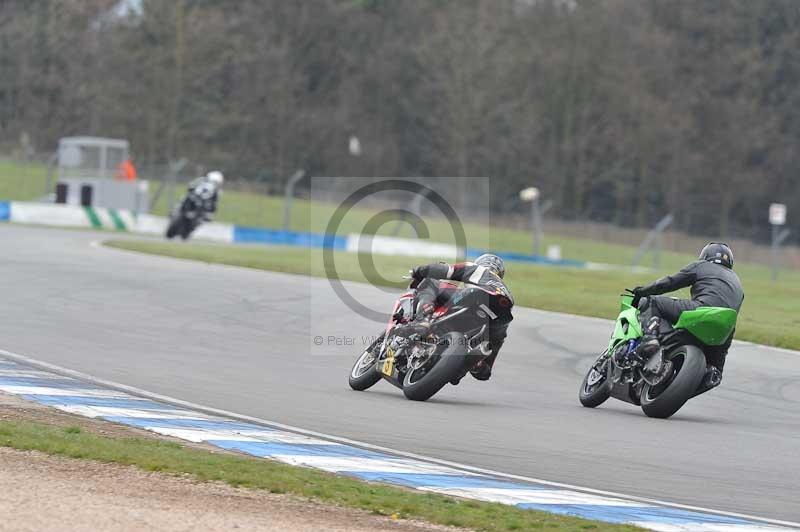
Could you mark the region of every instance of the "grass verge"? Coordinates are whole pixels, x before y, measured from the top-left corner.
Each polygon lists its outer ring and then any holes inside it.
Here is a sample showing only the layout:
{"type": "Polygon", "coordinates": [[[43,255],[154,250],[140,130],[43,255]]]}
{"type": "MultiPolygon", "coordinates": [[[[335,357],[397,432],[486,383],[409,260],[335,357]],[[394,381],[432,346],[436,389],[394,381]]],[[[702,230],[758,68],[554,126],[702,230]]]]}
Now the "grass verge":
{"type": "Polygon", "coordinates": [[[564,532],[590,530],[613,532],[641,530],[633,526],[615,525],[517,508],[505,505],[464,500],[363,482],[310,469],[290,466],[276,462],[188,448],[175,443],[156,439],[124,438],[109,438],[86,432],[77,427],[58,427],[25,421],[0,422],[0,445],[17,449],[42,451],[49,454],[136,466],[144,470],[176,474],[189,474],[202,481],[221,481],[233,486],[260,489],[306,497],[334,504],[366,510],[380,515],[420,519],[433,523],[485,531],[507,531],[545,529],[559,530],[564,532]]]}
{"type": "MultiPolygon", "coordinates": [[[[508,266],[507,282],[515,297],[517,305],[561,312],[612,319],[616,317],[619,308],[618,295],[623,289],[652,280],[656,274],[634,274],[623,271],[599,271],[531,265],[514,263],[508,266]]],[[[800,349],[800,275],[795,283],[772,283],[755,268],[744,267],[738,269],[748,294],[737,327],[737,338],[767,345],[800,349]]],[[[320,277],[326,277],[320,250],[288,247],[247,246],[165,242],[121,239],[105,242],[111,247],[179,258],[320,277]]],[[[335,260],[338,278],[400,288],[406,285],[400,280],[411,265],[430,262],[429,258],[394,257],[377,255],[372,258],[381,278],[366,280],[360,262],[366,257],[351,253],[335,252],[335,260]]]]}
{"type": "Polygon", "coordinates": [[[21,163],[0,159],[0,200],[30,201],[46,195],[46,183],[47,167],[39,163],[21,163]]]}

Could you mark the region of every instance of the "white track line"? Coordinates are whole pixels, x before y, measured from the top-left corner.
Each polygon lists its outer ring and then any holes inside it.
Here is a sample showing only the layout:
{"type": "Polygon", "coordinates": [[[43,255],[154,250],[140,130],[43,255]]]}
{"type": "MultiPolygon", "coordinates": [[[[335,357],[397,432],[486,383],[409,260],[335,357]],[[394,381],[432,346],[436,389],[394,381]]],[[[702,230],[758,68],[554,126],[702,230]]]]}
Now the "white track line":
{"type": "Polygon", "coordinates": [[[800,523],[760,517],[733,512],[729,512],[635,496],[555,482],[529,477],[505,473],[411,453],[308,430],[272,421],[197,404],[99,378],[11,352],[0,350],[0,355],[12,360],[98,385],[125,392],[130,394],[232,419],[259,424],[313,437],[413,459],[470,472],[573,490],[586,493],[618,498],[671,508],[695,511],[777,525],[792,527],[800,529],[800,523]]]}

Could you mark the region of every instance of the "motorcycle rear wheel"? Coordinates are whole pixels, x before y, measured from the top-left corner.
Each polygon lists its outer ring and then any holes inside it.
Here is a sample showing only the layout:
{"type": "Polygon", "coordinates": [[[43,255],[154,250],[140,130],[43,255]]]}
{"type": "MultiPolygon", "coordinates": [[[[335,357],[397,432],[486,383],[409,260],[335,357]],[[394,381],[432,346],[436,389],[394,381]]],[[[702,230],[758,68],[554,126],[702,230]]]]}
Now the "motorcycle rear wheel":
{"type": "Polygon", "coordinates": [[[456,332],[451,332],[441,338],[444,347],[438,348],[442,351],[436,354],[437,359],[433,363],[432,367],[427,368],[421,376],[416,374],[423,370],[410,371],[406,373],[403,383],[403,392],[406,398],[416,401],[426,401],[438,392],[456,376],[461,374],[467,361],[466,348],[466,341],[463,334],[456,332]]]}
{"type": "Polygon", "coordinates": [[[349,377],[349,384],[352,389],[358,391],[363,391],[371,387],[381,379],[381,375],[376,368],[377,358],[373,352],[376,349],[382,344],[385,333],[377,338],[359,357],[351,370],[349,377]],[[374,358],[372,364],[366,364],[366,359],[371,356],[374,358]]]}
{"type": "Polygon", "coordinates": [[[641,407],[644,413],[649,417],[665,419],[673,415],[693,396],[705,374],[706,368],[706,359],[704,354],[697,346],[685,345],[677,348],[670,353],[668,357],[672,362],[672,376],[667,378],[665,382],[656,386],[645,384],[641,394],[641,407]]]}
{"type": "MultiPolygon", "coordinates": [[[[610,360],[606,359],[601,371],[603,373],[602,380],[589,385],[589,378],[595,368],[598,364],[599,358],[598,358],[584,377],[579,392],[579,400],[584,407],[590,408],[594,408],[601,405],[610,397],[612,389],[612,384],[610,380],[610,371],[611,367],[610,360]]],[[[600,358],[606,356],[605,352],[600,358]]]]}

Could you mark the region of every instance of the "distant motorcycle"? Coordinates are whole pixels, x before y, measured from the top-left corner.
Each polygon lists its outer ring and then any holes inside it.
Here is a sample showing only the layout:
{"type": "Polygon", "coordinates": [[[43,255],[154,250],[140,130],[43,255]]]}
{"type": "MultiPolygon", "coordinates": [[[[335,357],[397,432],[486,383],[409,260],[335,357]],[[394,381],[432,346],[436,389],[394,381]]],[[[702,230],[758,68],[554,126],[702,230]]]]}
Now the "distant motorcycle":
{"type": "Polygon", "coordinates": [[[430,333],[423,338],[407,337],[403,332],[403,326],[412,320],[416,297],[416,291],[412,289],[402,295],[395,303],[391,317],[384,332],[359,356],[350,373],[349,384],[354,390],[366,390],[383,378],[403,391],[405,397],[411,400],[426,401],[452,380],[460,378],[492,353],[488,338],[489,324],[504,311],[495,307],[496,295],[480,287],[442,281],[440,285],[448,302],[438,305],[433,313],[430,333]]]}
{"type": "Polygon", "coordinates": [[[736,325],[737,313],[734,309],[715,307],[700,307],[695,310],[682,312],[678,322],[671,326],[669,331],[662,335],[660,350],[644,360],[635,352],[643,335],[639,314],[634,295],[623,295],[620,312],[607,350],[595,361],[583,380],[579,393],[579,399],[583,406],[593,408],[598,406],[611,397],[639,406],[648,417],[667,418],[673,415],[691,398],[712,388],[702,386],[708,368],[704,350],[711,346],[718,346],[726,342],[736,325]]]}
{"type": "Polygon", "coordinates": [[[165,237],[169,239],[179,236],[184,240],[188,239],[191,234],[205,221],[209,218],[210,214],[206,207],[207,201],[203,194],[204,190],[195,190],[189,192],[183,201],[175,207],[171,214],[165,237]]]}

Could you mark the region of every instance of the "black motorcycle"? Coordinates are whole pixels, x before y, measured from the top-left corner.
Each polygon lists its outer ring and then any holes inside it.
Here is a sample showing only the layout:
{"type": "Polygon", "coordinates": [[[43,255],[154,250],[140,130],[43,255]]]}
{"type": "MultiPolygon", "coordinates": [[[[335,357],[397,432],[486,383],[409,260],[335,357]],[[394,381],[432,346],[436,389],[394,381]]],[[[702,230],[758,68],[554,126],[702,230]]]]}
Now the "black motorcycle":
{"type": "Polygon", "coordinates": [[[443,303],[436,306],[433,314],[429,333],[422,337],[405,334],[405,326],[413,317],[413,311],[416,299],[416,291],[412,289],[402,295],[395,303],[391,317],[384,332],[359,356],[352,369],[349,378],[350,387],[359,391],[368,389],[383,378],[403,391],[405,397],[411,400],[424,401],[430,398],[448,383],[462,378],[470,370],[485,360],[491,353],[488,330],[492,320],[502,319],[504,310],[498,307],[496,294],[480,287],[441,281],[443,303]]]}
{"type": "Polygon", "coordinates": [[[194,191],[190,191],[182,202],[172,211],[165,236],[169,239],[179,236],[184,240],[188,239],[191,234],[207,219],[208,213],[205,205],[205,201],[199,194],[194,191]]]}

